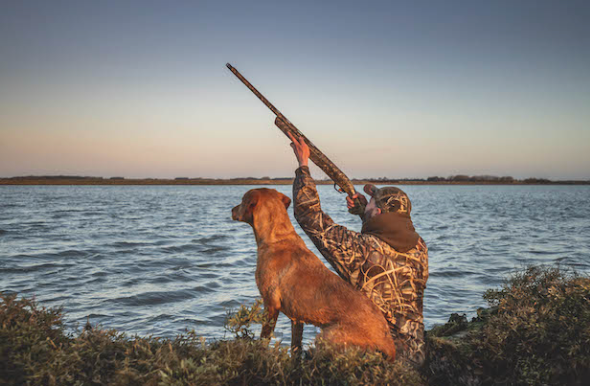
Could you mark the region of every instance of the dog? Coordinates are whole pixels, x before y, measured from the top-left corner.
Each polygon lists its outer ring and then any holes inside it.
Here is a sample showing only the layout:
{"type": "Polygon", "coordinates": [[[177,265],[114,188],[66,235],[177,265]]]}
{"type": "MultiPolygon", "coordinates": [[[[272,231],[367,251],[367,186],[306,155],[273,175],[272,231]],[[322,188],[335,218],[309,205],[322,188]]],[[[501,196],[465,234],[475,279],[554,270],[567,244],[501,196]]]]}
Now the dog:
{"type": "Polygon", "coordinates": [[[304,322],[322,328],[317,341],[328,343],[331,347],[341,348],[356,346],[362,349],[380,351],[393,361],[396,354],[395,345],[386,320],[376,305],[368,298],[327,268],[306,246],[303,240],[296,232],[288,216],[287,209],[292,201],[289,197],[273,189],[262,188],[248,191],[243,197],[241,204],[232,209],[232,220],[247,222],[252,226],[258,247],[258,256],[255,277],[269,319],[262,327],[261,338],[270,338],[280,311],[292,321],[292,337],[291,348],[293,353],[300,353],[304,322]]]}

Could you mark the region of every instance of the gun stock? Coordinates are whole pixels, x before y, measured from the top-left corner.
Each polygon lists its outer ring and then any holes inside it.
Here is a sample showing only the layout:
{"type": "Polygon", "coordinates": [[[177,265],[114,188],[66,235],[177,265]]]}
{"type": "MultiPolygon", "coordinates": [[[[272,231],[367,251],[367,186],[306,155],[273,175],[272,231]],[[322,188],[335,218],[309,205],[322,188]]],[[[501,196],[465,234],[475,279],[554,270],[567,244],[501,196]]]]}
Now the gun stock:
{"type": "MultiPolygon", "coordinates": [[[[276,115],[275,124],[288,138],[288,132],[298,139],[302,137],[307,144],[310,150],[310,159],[323,171],[345,192],[351,197],[356,193],[353,184],[343,172],[322,152],[300,131],[273,105],[245,78],[234,67],[227,63],[226,65],[231,72],[247,87],[276,115]]],[[[355,198],[355,207],[349,212],[361,216],[364,212],[365,207],[358,198],[355,198]]]]}

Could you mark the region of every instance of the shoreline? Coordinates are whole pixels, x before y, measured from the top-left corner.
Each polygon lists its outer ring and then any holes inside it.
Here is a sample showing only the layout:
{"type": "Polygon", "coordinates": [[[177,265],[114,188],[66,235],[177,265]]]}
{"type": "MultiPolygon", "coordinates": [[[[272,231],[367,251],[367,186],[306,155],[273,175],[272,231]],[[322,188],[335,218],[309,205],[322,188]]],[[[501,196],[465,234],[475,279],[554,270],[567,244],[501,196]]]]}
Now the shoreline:
{"type": "MultiPolygon", "coordinates": [[[[0,185],[105,185],[137,186],[146,185],[202,185],[206,186],[217,185],[292,185],[294,179],[253,179],[249,178],[219,179],[200,178],[196,179],[159,179],[155,178],[139,179],[133,179],[121,178],[111,179],[87,177],[48,177],[44,178],[34,177],[14,177],[10,178],[0,178],[0,185]]],[[[532,182],[515,180],[510,182],[492,181],[434,181],[405,179],[401,180],[390,180],[354,179],[350,181],[355,185],[375,184],[380,185],[500,185],[504,186],[539,185],[590,185],[590,181],[567,180],[563,181],[536,181],[532,182]]],[[[315,180],[316,185],[333,185],[334,181],[326,180],[315,180]]]]}

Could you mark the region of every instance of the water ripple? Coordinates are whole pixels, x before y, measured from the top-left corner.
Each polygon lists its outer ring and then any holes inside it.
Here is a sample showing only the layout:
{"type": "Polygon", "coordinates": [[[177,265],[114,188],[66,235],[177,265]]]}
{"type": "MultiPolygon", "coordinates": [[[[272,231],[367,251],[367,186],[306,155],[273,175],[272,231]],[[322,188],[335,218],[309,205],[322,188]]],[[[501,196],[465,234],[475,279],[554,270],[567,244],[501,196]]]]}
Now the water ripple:
{"type": "Polygon", "coordinates": [[[136,307],[146,305],[155,305],[181,301],[193,298],[196,295],[190,290],[180,290],[165,292],[160,291],[141,293],[136,295],[125,297],[121,297],[113,299],[105,300],[106,304],[111,302],[122,305],[136,307]]]}
{"type": "MultiPolygon", "coordinates": [[[[134,334],[173,336],[191,327],[208,339],[223,338],[223,324],[228,309],[234,309],[259,297],[255,282],[256,246],[251,228],[245,224],[231,221],[230,212],[250,186],[0,186],[0,291],[36,296],[39,302],[52,306],[63,306],[67,313],[68,326],[75,328],[87,320],[134,334]]],[[[426,328],[444,322],[453,311],[475,316],[476,308],[486,305],[481,295],[486,289],[498,287],[509,274],[529,264],[559,264],[587,274],[590,270],[590,186],[405,186],[405,190],[413,201],[413,223],[430,248],[430,276],[424,302],[426,328]]],[[[361,230],[359,220],[347,213],[343,198],[329,186],[319,186],[322,206],[336,222],[356,231],[361,230]]],[[[290,320],[280,315],[275,335],[289,339],[290,320]]],[[[307,325],[303,336],[306,342],[312,341],[318,329],[307,325]]],[[[313,252],[318,253],[296,224],[296,229],[313,252]]],[[[278,186],[278,190],[291,197],[291,186],[278,186]]]]}

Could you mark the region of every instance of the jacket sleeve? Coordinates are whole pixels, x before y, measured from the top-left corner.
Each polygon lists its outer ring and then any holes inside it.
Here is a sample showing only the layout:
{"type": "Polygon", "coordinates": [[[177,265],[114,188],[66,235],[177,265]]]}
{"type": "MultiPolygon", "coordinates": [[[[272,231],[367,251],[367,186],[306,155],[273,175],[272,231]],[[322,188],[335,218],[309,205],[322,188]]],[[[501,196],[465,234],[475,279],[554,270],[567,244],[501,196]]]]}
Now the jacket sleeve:
{"type": "Polygon", "coordinates": [[[331,217],[322,211],[318,193],[308,167],[304,166],[296,169],[296,176],[293,184],[294,214],[296,220],[324,257],[334,268],[341,277],[353,284],[357,284],[360,268],[366,258],[367,244],[362,234],[349,230],[345,227],[335,224],[331,217]]]}

